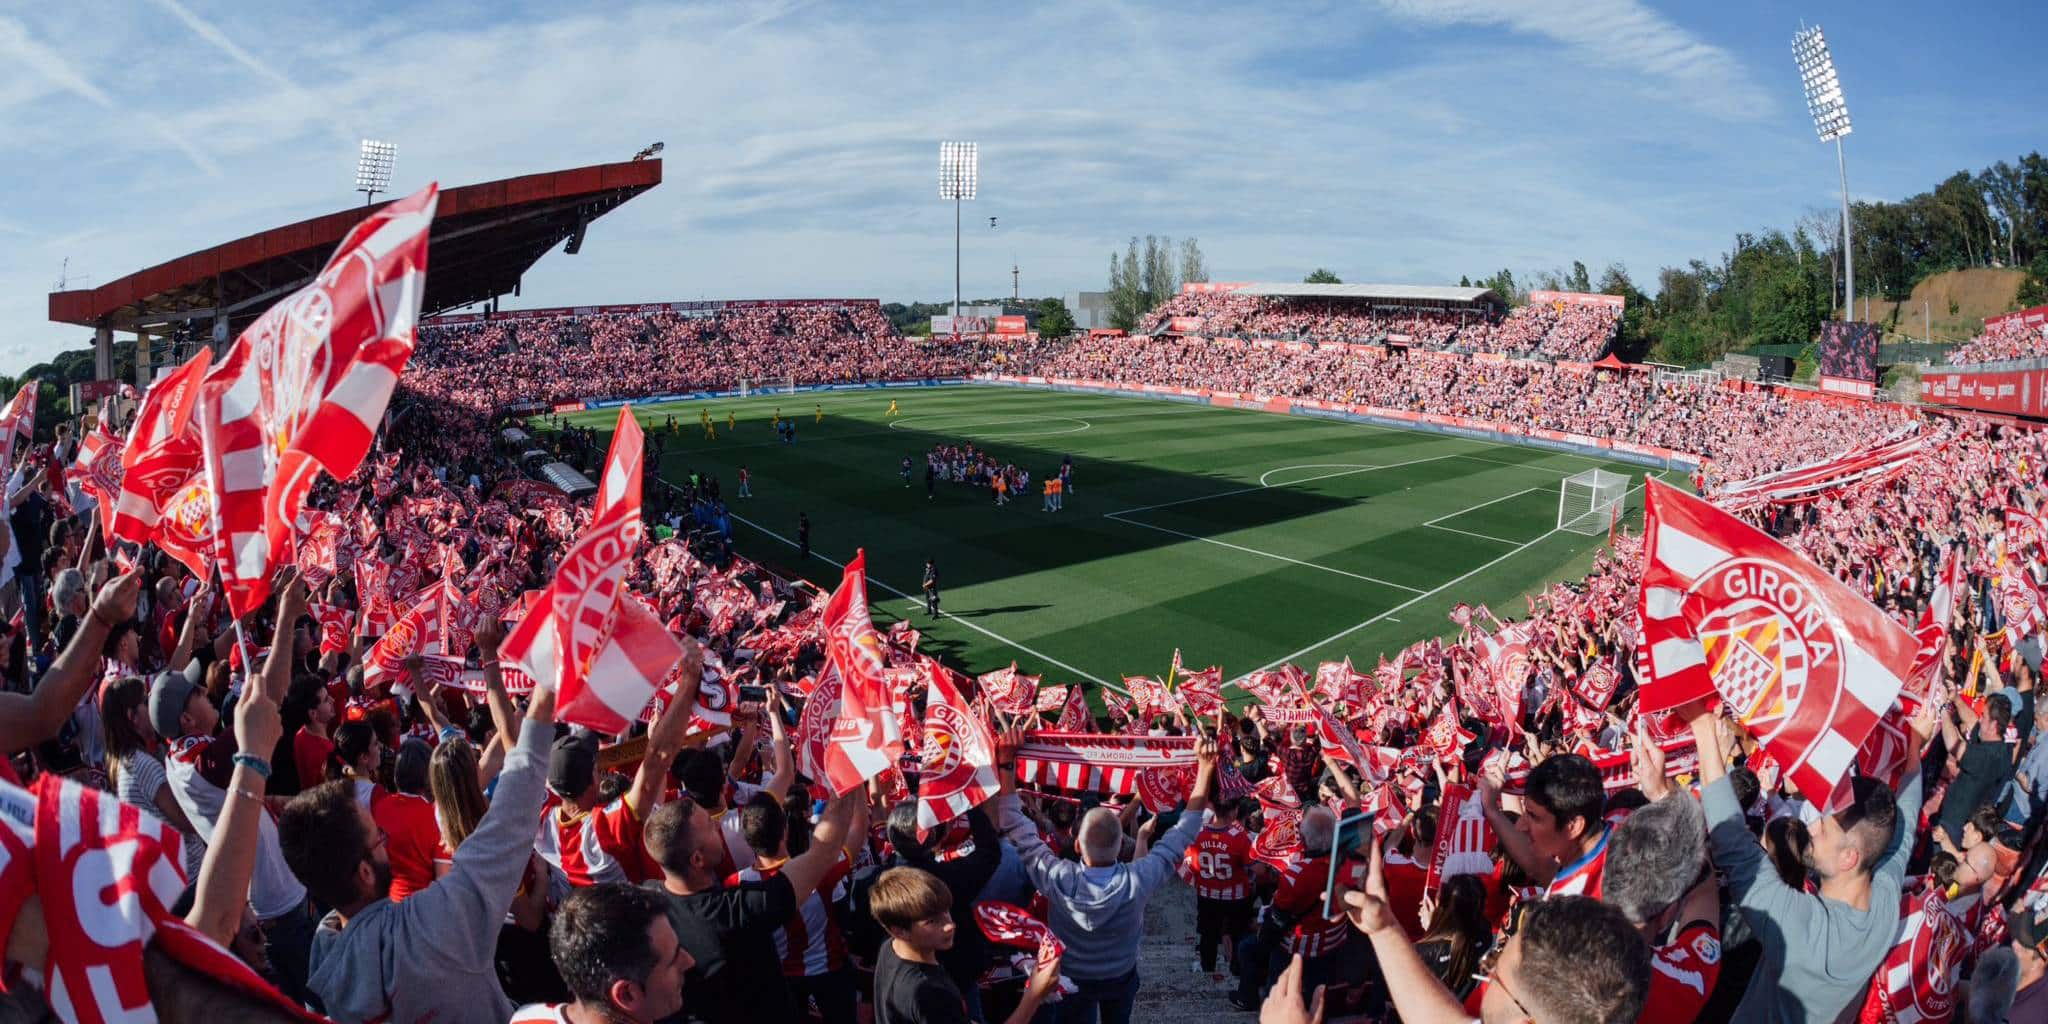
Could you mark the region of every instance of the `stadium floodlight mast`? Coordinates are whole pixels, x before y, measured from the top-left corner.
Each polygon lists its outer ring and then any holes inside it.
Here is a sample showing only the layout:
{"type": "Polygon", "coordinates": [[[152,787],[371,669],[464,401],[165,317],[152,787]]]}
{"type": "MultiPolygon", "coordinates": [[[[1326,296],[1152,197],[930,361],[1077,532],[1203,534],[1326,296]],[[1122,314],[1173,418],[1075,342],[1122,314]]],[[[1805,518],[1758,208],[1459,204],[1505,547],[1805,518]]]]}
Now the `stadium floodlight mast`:
{"type": "Polygon", "coordinates": [[[366,194],[366,206],[373,202],[376,193],[389,191],[396,150],[396,144],[377,140],[365,139],[361,141],[355,189],[366,194]]]}
{"type": "Polygon", "coordinates": [[[956,284],[953,316],[957,318],[960,312],[961,244],[960,225],[961,201],[975,199],[978,180],[978,144],[974,142],[949,141],[940,143],[940,195],[956,202],[956,284]]]}
{"type": "Polygon", "coordinates": [[[1841,187],[1842,242],[1844,273],[1845,321],[1854,318],[1853,251],[1851,240],[1850,213],[1842,139],[1851,133],[1852,125],[1830,50],[1820,27],[1804,27],[1794,36],[1793,47],[1808,108],[1821,143],[1833,142],[1836,146],[1841,187]]]}

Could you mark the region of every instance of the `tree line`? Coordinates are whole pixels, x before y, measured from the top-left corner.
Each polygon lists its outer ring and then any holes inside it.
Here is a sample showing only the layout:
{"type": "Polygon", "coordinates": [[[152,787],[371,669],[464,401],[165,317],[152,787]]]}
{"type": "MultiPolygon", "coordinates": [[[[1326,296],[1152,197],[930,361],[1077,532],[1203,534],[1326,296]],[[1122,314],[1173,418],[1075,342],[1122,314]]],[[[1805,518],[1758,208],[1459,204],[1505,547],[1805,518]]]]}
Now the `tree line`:
{"type": "Polygon", "coordinates": [[[1111,326],[1128,331],[1135,329],[1144,314],[1180,292],[1182,284],[1207,282],[1209,278],[1205,257],[1196,238],[1185,238],[1176,246],[1173,238],[1149,235],[1143,237],[1142,252],[1139,238],[1132,235],[1122,256],[1112,252],[1109,259],[1109,277],[1107,291],[1111,326]]]}

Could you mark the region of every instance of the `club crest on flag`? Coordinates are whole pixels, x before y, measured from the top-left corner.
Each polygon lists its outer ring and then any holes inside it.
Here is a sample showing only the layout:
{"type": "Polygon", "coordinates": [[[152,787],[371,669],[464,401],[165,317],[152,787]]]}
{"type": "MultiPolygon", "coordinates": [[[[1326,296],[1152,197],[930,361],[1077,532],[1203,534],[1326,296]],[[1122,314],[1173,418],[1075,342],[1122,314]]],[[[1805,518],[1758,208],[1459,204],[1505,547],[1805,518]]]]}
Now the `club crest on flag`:
{"type": "Polygon", "coordinates": [[[1700,637],[1709,669],[1722,696],[1760,737],[1767,737],[1796,712],[1814,674],[1818,692],[1839,692],[1842,661],[1834,655],[1839,645],[1831,620],[1799,583],[1766,562],[1737,558],[1699,579],[1696,589],[1710,609],[1700,623],[1700,637]]]}
{"type": "Polygon", "coordinates": [[[980,740],[982,731],[966,720],[966,712],[950,703],[934,702],[928,706],[923,723],[924,733],[920,767],[929,784],[946,782],[959,774],[972,774],[979,763],[993,763],[993,750],[985,749],[980,740]]]}

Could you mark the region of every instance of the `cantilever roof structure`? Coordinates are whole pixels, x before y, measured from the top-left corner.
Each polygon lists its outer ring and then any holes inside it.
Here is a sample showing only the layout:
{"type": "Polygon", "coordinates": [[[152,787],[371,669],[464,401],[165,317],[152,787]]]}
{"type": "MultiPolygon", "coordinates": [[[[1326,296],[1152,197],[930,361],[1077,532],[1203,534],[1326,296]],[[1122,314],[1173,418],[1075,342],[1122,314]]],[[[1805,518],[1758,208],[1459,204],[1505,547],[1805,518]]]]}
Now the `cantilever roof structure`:
{"type": "MultiPolygon", "coordinates": [[[[567,240],[569,253],[579,249],[588,223],[661,182],[662,161],[649,159],[548,172],[447,189],[441,195],[431,236],[428,278],[421,315],[431,315],[516,291],[524,273],[544,254],[567,240]]],[[[230,338],[276,301],[311,280],[346,233],[378,206],[347,209],[244,237],[140,270],[92,289],[50,293],[50,320],[109,330],[145,330],[186,321],[223,322],[230,338]]]]}

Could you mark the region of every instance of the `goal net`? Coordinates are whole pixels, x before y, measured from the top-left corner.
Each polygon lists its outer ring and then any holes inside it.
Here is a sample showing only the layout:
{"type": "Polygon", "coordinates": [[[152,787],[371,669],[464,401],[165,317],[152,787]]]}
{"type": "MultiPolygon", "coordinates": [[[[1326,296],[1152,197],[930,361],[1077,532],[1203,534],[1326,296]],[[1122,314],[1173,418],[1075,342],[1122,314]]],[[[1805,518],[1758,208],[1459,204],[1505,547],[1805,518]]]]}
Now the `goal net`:
{"type": "Polygon", "coordinates": [[[1595,469],[1568,477],[1561,484],[1557,523],[1558,530],[1593,536],[1605,533],[1622,508],[1629,479],[1621,474],[1595,469]]]}

